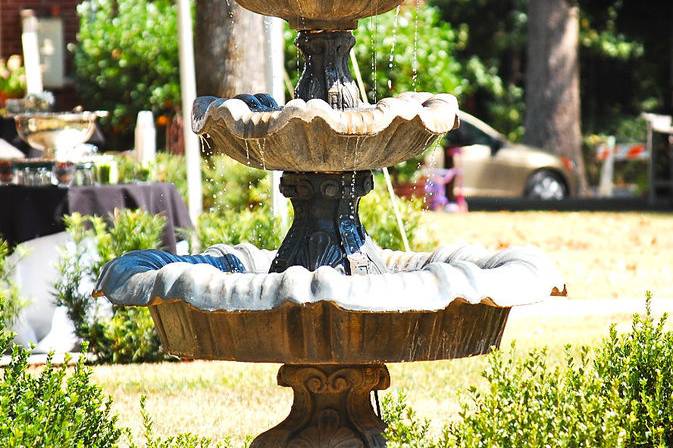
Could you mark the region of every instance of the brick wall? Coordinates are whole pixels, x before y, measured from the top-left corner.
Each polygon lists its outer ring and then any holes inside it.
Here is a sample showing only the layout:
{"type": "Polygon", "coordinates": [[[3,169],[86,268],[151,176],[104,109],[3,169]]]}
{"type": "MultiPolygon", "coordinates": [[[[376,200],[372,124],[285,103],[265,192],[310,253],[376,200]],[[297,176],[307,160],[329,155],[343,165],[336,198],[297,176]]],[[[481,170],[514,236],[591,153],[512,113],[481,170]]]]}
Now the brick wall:
{"type": "MultiPolygon", "coordinates": [[[[22,54],[21,41],[21,24],[20,11],[23,9],[33,9],[38,17],[43,17],[58,16],[62,17],[64,25],[65,43],[67,44],[75,41],[78,25],[78,20],[76,14],[76,7],[80,0],[0,0],[0,57],[6,57],[12,54],[22,54]]],[[[67,70],[71,68],[71,64],[66,63],[67,70]]]]}
{"type": "MultiPolygon", "coordinates": [[[[57,16],[63,19],[65,45],[75,42],[79,23],[76,13],[76,6],[82,0],[0,0],[0,57],[5,58],[13,54],[22,54],[21,35],[21,23],[20,10],[25,9],[33,9],[37,17],[50,17],[57,16]]],[[[56,100],[55,110],[68,110],[80,103],[73,85],[71,84],[61,89],[52,90],[56,100]]],[[[65,71],[67,76],[71,74],[73,70],[72,57],[66,49],[65,71]]]]}

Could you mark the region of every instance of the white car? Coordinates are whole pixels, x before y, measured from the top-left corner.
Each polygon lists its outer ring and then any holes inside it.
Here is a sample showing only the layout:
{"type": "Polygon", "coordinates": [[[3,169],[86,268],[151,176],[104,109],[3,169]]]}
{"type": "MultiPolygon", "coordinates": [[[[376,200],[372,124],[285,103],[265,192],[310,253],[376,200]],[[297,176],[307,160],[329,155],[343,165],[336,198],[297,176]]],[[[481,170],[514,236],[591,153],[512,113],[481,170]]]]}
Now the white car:
{"type": "Polygon", "coordinates": [[[573,161],[557,155],[543,149],[509,142],[503,135],[482,121],[464,112],[459,112],[460,127],[446,135],[445,148],[460,147],[459,155],[454,156],[454,164],[461,169],[463,178],[462,183],[463,194],[468,197],[482,196],[501,197],[525,197],[539,199],[563,199],[576,193],[576,179],[573,161]]]}

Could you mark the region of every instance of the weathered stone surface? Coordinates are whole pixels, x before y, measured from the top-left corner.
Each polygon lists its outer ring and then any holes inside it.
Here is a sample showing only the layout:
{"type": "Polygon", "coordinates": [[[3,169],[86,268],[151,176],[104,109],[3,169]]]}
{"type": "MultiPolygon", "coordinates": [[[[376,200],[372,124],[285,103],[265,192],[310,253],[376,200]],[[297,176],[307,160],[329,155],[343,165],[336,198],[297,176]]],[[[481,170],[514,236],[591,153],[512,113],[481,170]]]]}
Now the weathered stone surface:
{"type": "Polygon", "coordinates": [[[295,90],[295,97],[308,101],[312,99],[324,99],[333,109],[345,109],[357,107],[360,103],[358,87],[352,77],[349,68],[349,53],[356,41],[351,31],[327,32],[316,32],[300,31],[297,36],[295,44],[301,51],[304,57],[305,63],[304,69],[295,90]]]}
{"type": "Polygon", "coordinates": [[[307,102],[297,98],[275,111],[256,111],[239,99],[221,99],[213,97],[200,97],[195,101],[192,116],[192,129],[197,134],[210,137],[210,148],[217,153],[224,153],[245,165],[266,169],[301,172],[323,172],[362,171],[391,166],[419,155],[440,136],[458,126],[456,98],[448,94],[406,93],[397,97],[382,99],[377,105],[345,110],[334,110],[325,100],[313,99],[307,102]]]}
{"type": "Polygon", "coordinates": [[[358,19],[364,18],[385,13],[401,4],[403,0],[333,0],[329,1],[321,0],[236,0],[239,4],[245,8],[263,15],[280,17],[288,21],[291,27],[298,30],[351,30],[356,28],[358,19]]]}
{"type": "Polygon", "coordinates": [[[531,248],[511,248],[495,253],[473,246],[458,246],[442,248],[432,253],[411,253],[384,250],[379,252],[388,273],[381,274],[348,276],[334,268],[323,266],[312,272],[301,266],[293,266],[281,273],[267,273],[277,252],[257,249],[250,245],[228,246],[218,244],[204,253],[213,256],[233,253],[246,269],[246,273],[228,273],[206,264],[171,263],[159,269],[141,265],[136,254],[132,253],[113,260],[104,267],[96,286],[96,294],[105,296],[116,305],[147,305],[178,300],[205,311],[253,311],[272,310],[288,303],[301,305],[327,301],[347,310],[374,312],[434,311],[443,309],[455,300],[464,300],[474,304],[483,303],[498,307],[508,307],[541,301],[551,294],[564,291],[563,281],[549,259],[540,252],[531,248]]]}
{"type": "Polygon", "coordinates": [[[379,256],[380,251],[370,240],[359,218],[359,199],[373,189],[373,177],[370,171],[334,174],[320,173],[283,173],[280,185],[281,192],[292,201],[294,216],[292,225],[283,241],[271,266],[270,272],[282,272],[292,266],[302,266],[312,271],[322,266],[330,266],[350,275],[361,274],[379,274],[385,272],[385,267],[379,256]]]}
{"type": "Polygon", "coordinates": [[[387,389],[391,383],[387,368],[379,363],[370,365],[283,365],[278,373],[278,385],[293,388],[294,400],[289,416],[280,424],[257,437],[252,443],[251,448],[384,448],[386,444],[383,435],[385,424],[375,413],[371,404],[370,395],[373,390],[387,389]]]}
{"type": "Polygon", "coordinates": [[[500,343],[510,308],[498,308],[484,304],[469,304],[459,298],[441,311],[370,312],[345,310],[328,300],[304,305],[288,303],[269,311],[203,311],[180,301],[159,302],[149,307],[163,347],[168,353],[187,358],[228,360],[246,362],[265,362],[303,364],[354,364],[423,361],[451,359],[484,354],[500,343]]]}

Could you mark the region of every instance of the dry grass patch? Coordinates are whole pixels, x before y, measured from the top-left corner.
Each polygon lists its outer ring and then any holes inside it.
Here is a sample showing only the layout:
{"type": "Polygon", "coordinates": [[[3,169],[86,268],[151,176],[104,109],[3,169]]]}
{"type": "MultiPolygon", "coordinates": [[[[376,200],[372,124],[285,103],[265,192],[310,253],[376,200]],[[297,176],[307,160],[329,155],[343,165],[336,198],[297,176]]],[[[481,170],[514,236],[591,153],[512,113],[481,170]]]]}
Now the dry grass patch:
{"type": "Polygon", "coordinates": [[[505,248],[509,246],[530,244],[538,247],[553,258],[566,280],[570,298],[642,298],[646,289],[652,290],[656,298],[673,298],[673,284],[670,280],[673,276],[673,213],[599,212],[473,212],[465,214],[426,213],[425,224],[437,234],[443,244],[452,244],[460,241],[481,244],[490,249],[505,248]]]}

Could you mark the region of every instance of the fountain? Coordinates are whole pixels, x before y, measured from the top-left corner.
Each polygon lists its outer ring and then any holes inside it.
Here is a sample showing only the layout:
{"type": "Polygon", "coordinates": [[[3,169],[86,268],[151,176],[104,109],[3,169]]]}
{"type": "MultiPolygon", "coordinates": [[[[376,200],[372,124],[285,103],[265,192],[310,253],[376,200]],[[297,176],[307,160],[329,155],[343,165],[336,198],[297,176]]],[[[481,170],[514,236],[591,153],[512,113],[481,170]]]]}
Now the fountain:
{"type": "Polygon", "coordinates": [[[246,243],[237,246],[215,245],[200,255],[177,256],[161,251],[133,251],[105,265],[94,292],[118,305],[148,306],[166,352],[189,358],[282,363],[277,382],[295,391],[290,415],[280,424],[255,438],[252,448],[350,447],[359,448],[385,447],[384,424],[371,405],[371,392],[387,388],[391,382],[385,363],[442,360],[484,354],[500,342],[511,307],[537,301],[566,290],[549,260],[534,249],[510,249],[493,254],[470,246],[443,247],[429,254],[383,250],[370,239],[358,217],[359,199],[373,188],[372,171],[419,155],[440,136],[458,126],[456,99],[448,94],[408,93],[370,105],[361,102],[347,63],[357,20],[390,10],[402,0],[337,0],[328,3],[314,0],[236,0],[244,7],[262,14],[282,17],[299,31],[296,43],[307,61],[296,91],[296,98],[280,108],[268,94],[242,95],[229,99],[202,97],[193,104],[193,131],[210,137],[212,148],[250,166],[284,171],[280,191],[293,202],[294,222],[278,251],[260,250],[246,243]]]}
{"type": "Polygon", "coordinates": [[[95,112],[81,111],[73,112],[35,112],[21,113],[14,116],[18,135],[32,147],[43,152],[42,158],[50,160],[57,158],[64,159],[77,146],[89,140],[95,131],[95,122],[97,118],[106,116],[107,112],[99,111],[95,112]]]}

